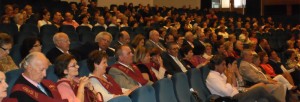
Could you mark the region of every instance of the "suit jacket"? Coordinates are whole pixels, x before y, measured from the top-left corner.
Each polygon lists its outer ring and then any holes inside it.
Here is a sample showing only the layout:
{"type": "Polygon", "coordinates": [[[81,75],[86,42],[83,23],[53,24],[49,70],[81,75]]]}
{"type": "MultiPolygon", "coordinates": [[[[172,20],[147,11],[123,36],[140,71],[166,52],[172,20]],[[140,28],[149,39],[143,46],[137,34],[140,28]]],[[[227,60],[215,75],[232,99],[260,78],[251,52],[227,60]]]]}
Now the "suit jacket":
{"type": "Polygon", "coordinates": [[[239,71],[244,80],[254,83],[257,83],[262,82],[267,84],[268,83],[268,79],[265,78],[263,74],[264,74],[261,70],[258,66],[258,68],[256,67],[254,67],[258,69],[257,70],[252,67],[252,65],[249,65],[251,64],[247,62],[242,60],[240,64],[240,66],[239,71]],[[259,70],[259,68],[260,69],[260,73],[259,70]]]}
{"type": "Polygon", "coordinates": [[[193,42],[195,47],[194,48],[195,51],[194,52],[195,54],[199,54],[197,53],[202,54],[203,54],[205,50],[205,45],[204,45],[197,39],[195,39],[194,42],[193,42]]]}
{"type": "Polygon", "coordinates": [[[193,45],[193,46],[189,44],[187,40],[184,40],[182,46],[190,46],[192,49],[194,45],[194,48],[195,46],[193,42],[191,42],[193,45]]]}
{"type": "Polygon", "coordinates": [[[60,51],[57,47],[52,48],[50,51],[47,52],[46,56],[52,64],[53,63],[54,63],[56,58],[61,55],[64,54],[64,53],[60,51]]]}
{"type": "MultiPolygon", "coordinates": [[[[11,93],[10,97],[12,98],[16,98],[18,101],[19,102],[38,102],[25,93],[20,91],[16,91],[16,92],[11,93]]],[[[37,92],[44,94],[42,91],[35,86],[33,85],[22,76],[24,75],[20,75],[16,82],[15,81],[15,85],[18,84],[22,84],[27,85],[31,88],[37,92]]],[[[42,83],[42,85],[47,93],[49,97],[52,97],[53,99],[53,96],[49,89],[44,85],[42,83]]]]}
{"type": "MultiPolygon", "coordinates": [[[[163,54],[162,52],[162,57],[164,66],[166,69],[166,73],[169,74],[173,75],[174,74],[178,72],[182,72],[181,68],[177,64],[174,60],[168,53],[164,52],[163,54]]],[[[188,71],[189,68],[184,61],[179,58],[180,61],[184,66],[188,71]]]]}
{"type": "Polygon", "coordinates": [[[152,49],[156,47],[158,48],[163,48],[163,51],[166,51],[166,49],[163,45],[163,43],[162,45],[159,41],[158,44],[160,47],[157,46],[156,44],[149,40],[147,40],[145,45],[147,49],[152,49]]]}
{"type": "MultiPolygon", "coordinates": [[[[89,54],[93,51],[95,50],[99,50],[99,47],[97,42],[95,43],[88,43],[90,42],[86,43],[83,45],[77,48],[73,49],[72,48],[73,54],[77,57],[75,58],[80,58],[80,60],[82,60],[87,59],[89,54]]],[[[113,57],[115,55],[115,51],[109,48],[108,47],[105,51],[106,53],[109,57],[113,57]]]]}
{"type": "Polygon", "coordinates": [[[281,69],[281,65],[282,65],[280,62],[276,62],[272,60],[269,60],[268,64],[270,64],[274,70],[276,74],[283,74],[283,70],[281,69]]]}
{"type": "MultiPolygon", "coordinates": [[[[132,88],[136,86],[139,86],[139,83],[133,79],[125,73],[120,70],[116,68],[113,67],[109,70],[108,74],[112,76],[116,82],[117,83],[119,84],[121,88],[131,89],[132,88]]],[[[151,85],[153,83],[150,81],[148,81],[147,85],[151,85]]]]}
{"type": "Polygon", "coordinates": [[[120,46],[122,45],[119,41],[115,41],[115,42],[111,44],[111,47],[115,49],[116,49],[120,46]]]}

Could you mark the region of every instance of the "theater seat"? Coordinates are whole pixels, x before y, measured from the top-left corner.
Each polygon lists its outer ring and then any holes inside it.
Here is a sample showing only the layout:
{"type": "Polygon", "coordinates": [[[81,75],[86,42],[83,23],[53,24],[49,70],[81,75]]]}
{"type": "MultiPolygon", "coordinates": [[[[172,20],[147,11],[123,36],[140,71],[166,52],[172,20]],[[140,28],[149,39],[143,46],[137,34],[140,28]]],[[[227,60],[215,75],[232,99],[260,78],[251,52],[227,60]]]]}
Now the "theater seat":
{"type": "Polygon", "coordinates": [[[83,60],[78,63],[80,67],[79,68],[79,75],[80,77],[84,76],[88,76],[90,72],[87,65],[87,60],[83,60]]]}
{"type": "Polygon", "coordinates": [[[6,79],[6,81],[8,85],[7,92],[8,97],[10,93],[13,86],[18,78],[21,74],[22,73],[24,72],[24,69],[22,68],[18,69],[16,69],[5,73],[6,79]]]}
{"type": "Polygon", "coordinates": [[[144,86],[143,86],[133,91],[129,96],[131,98],[132,102],[156,102],[155,94],[154,89],[152,86],[148,85],[144,86]]]}
{"type": "Polygon", "coordinates": [[[207,89],[204,81],[206,81],[202,79],[202,77],[201,73],[199,69],[193,68],[195,69],[188,70],[187,73],[189,84],[189,86],[195,90],[198,94],[198,96],[203,102],[207,100],[207,99],[210,95],[211,94],[208,89],[207,89]]]}
{"type": "Polygon", "coordinates": [[[167,78],[162,78],[164,79],[158,80],[155,84],[154,82],[153,86],[155,90],[155,93],[157,102],[178,102],[177,100],[174,92],[172,80],[171,80],[167,78]]]}
{"type": "Polygon", "coordinates": [[[109,102],[132,102],[130,98],[127,96],[120,96],[118,97],[110,99],[112,100],[106,101],[109,102]]]}
{"type": "Polygon", "coordinates": [[[175,74],[174,74],[171,79],[172,79],[173,83],[176,97],[179,102],[196,102],[196,100],[195,99],[190,91],[190,90],[187,77],[185,74],[186,73],[180,72],[175,74]]]}
{"type": "Polygon", "coordinates": [[[49,66],[46,72],[46,79],[50,80],[54,82],[57,82],[58,78],[54,71],[54,65],[50,65],[52,66],[49,66]]]}

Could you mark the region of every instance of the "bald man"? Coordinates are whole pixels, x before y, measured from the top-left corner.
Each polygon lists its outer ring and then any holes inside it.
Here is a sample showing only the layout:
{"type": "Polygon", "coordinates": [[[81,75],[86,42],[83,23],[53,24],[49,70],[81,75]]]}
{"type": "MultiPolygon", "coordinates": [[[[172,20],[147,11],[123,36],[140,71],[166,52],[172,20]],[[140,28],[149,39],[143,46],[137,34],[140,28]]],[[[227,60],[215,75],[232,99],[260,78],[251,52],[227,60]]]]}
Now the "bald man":
{"type": "Polygon", "coordinates": [[[70,46],[70,41],[68,35],[62,32],[58,32],[60,33],[56,33],[53,37],[53,41],[55,45],[54,49],[53,47],[49,52],[48,51],[46,55],[48,59],[49,59],[51,63],[54,63],[55,59],[60,55],[65,53],[72,54],[69,52],[70,46]]]}
{"type": "Polygon", "coordinates": [[[49,80],[43,79],[46,75],[46,70],[47,70],[50,63],[43,53],[39,52],[33,52],[26,56],[24,60],[21,64],[24,69],[24,72],[20,75],[12,89],[12,92],[10,96],[11,98],[15,98],[20,102],[62,102],[61,96],[60,95],[56,87],[55,83],[49,80]]]}

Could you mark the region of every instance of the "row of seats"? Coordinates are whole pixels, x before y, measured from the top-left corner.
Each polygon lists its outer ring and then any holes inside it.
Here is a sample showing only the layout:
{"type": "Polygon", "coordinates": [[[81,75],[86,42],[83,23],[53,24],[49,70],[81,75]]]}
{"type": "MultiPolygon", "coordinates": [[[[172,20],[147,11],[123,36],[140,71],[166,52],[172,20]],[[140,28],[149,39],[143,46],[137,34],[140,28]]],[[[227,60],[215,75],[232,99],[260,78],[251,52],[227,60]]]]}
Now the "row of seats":
{"type": "MultiPolygon", "coordinates": [[[[195,69],[191,69],[186,72],[188,73],[182,73],[184,72],[174,74],[171,78],[172,79],[166,78],[164,78],[156,82],[151,86],[144,86],[139,88],[132,92],[129,96],[131,101],[127,101],[130,102],[183,102],[197,102],[196,98],[191,94],[190,88],[193,88],[194,90],[202,101],[206,101],[211,95],[205,84],[205,80],[209,72],[209,68],[207,67],[203,67],[205,68],[195,69]]],[[[8,94],[10,94],[11,89],[17,79],[21,73],[25,70],[23,69],[15,69],[17,70],[13,70],[6,73],[6,80],[9,86],[8,90],[8,94]]],[[[57,82],[58,78],[54,73],[54,69],[52,64],[47,70],[47,74],[46,79],[52,80],[53,82],[57,82]]],[[[85,62],[84,61],[79,63],[80,67],[79,72],[82,73],[82,70],[88,70],[87,66],[81,65],[85,62]]],[[[125,100],[130,100],[125,97],[119,97],[122,101],[123,102],[128,102],[125,100]]],[[[118,99],[112,99],[112,100],[108,102],[120,102],[120,100],[118,99]]],[[[87,73],[83,74],[78,75],[80,76],[86,76],[89,74],[87,73]]]]}

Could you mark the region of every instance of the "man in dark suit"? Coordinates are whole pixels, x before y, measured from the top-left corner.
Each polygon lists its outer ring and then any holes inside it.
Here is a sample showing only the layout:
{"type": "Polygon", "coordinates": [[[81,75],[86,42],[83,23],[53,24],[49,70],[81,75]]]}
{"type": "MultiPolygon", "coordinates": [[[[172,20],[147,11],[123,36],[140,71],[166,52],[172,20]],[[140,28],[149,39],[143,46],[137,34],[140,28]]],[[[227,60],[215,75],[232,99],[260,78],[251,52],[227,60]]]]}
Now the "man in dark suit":
{"type": "Polygon", "coordinates": [[[117,41],[112,44],[111,45],[112,48],[117,49],[119,46],[128,44],[129,42],[130,44],[130,37],[128,32],[126,31],[121,31],[119,36],[118,37],[118,41],[117,41]]]}
{"type": "Polygon", "coordinates": [[[62,32],[58,32],[60,33],[56,33],[53,37],[53,41],[55,45],[55,47],[50,50],[46,55],[48,59],[49,59],[51,63],[54,63],[55,59],[60,55],[66,53],[70,54],[69,50],[70,46],[70,41],[68,35],[62,32]]]}
{"type": "Polygon", "coordinates": [[[156,47],[162,50],[162,51],[166,51],[165,47],[159,42],[159,32],[155,30],[151,30],[149,34],[149,39],[150,40],[146,41],[145,45],[147,49],[151,49],[155,47],[156,47]]]}
{"type": "Polygon", "coordinates": [[[194,37],[192,32],[189,31],[185,33],[185,39],[182,46],[191,46],[189,47],[194,48],[195,47],[193,41],[194,43],[194,37]]]}
{"type": "MultiPolygon", "coordinates": [[[[197,39],[194,40],[194,47],[195,45],[194,50],[198,50],[196,51],[201,53],[199,54],[203,54],[205,49],[205,39],[206,41],[205,34],[201,32],[198,34],[197,35],[197,39]]],[[[194,54],[196,54],[195,51],[194,54]]]]}
{"type": "Polygon", "coordinates": [[[20,75],[12,89],[12,93],[11,93],[10,97],[15,98],[20,102],[62,102],[61,96],[60,95],[56,87],[55,83],[49,80],[43,79],[46,75],[46,71],[48,67],[50,64],[48,60],[45,56],[45,55],[40,52],[33,52],[26,56],[24,60],[21,64],[24,69],[25,69],[23,73],[20,75]]]}
{"type": "Polygon", "coordinates": [[[108,32],[101,32],[98,34],[97,35],[95,39],[95,43],[86,43],[83,45],[79,47],[72,50],[74,54],[75,57],[80,58],[80,60],[88,59],[87,58],[89,53],[95,50],[103,51],[107,53],[106,54],[110,57],[113,57],[115,54],[115,49],[109,47],[109,45],[110,45],[113,38],[111,34],[108,32]]]}
{"type": "Polygon", "coordinates": [[[172,75],[178,72],[186,72],[188,68],[189,69],[182,59],[178,57],[178,55],[179,47],[177,43],[169,43],[167,47],[167,52],[166,52],[162,54],[163,63],[167,71],[167,73],[172,75]]]}
{"type": "Polygon", "coordinates": [[[262,39],[258,41],[258,44],[255,50],[257,53],[260,52],[264,52],[268,53],[270,50],[271,49],[269,44],[267,40],[266,39],[262,39]]]}

